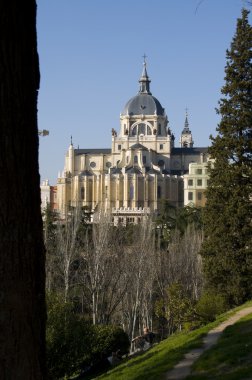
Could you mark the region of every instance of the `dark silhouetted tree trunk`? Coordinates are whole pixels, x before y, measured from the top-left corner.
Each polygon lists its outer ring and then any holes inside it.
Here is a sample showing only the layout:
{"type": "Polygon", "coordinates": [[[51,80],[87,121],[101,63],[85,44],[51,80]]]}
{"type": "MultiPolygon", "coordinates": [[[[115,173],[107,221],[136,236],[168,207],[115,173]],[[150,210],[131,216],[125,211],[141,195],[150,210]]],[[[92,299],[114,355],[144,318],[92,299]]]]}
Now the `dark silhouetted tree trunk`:
{"type": "Polygon", "coordinates": [[[39,85],[39,69],[36,36],[36,2],[32,0],[24,1],[12,0],[1,2],[0,7],[0,282],[0,377],[4,380],[18,380],[45,379],[45,308],[44,285],[44,252],[40,206],[40,195],[38,161],[37,100],[37,96],[39,85]]]}

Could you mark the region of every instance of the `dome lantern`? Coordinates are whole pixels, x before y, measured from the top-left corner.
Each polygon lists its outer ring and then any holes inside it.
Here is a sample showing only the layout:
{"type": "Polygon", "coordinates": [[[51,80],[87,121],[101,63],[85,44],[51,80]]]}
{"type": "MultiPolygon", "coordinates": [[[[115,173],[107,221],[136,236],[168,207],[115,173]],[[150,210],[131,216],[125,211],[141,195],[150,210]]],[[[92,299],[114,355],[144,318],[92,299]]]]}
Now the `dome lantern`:
{"type": "Polygon", "coordinates": [[[139,80],[140,88],[138,94],[130,99],[126,104],[120,116],[128,116],[130,117],[134,115],[137,116],[141,115],[143,117],[146,115],[165,116],[165,111],[158,100],[151,94],[150,89],[150,83],[151,81],[148,76],[146,66],[146,56],[144,55],[143,69],[142,74],[139,80]]]}

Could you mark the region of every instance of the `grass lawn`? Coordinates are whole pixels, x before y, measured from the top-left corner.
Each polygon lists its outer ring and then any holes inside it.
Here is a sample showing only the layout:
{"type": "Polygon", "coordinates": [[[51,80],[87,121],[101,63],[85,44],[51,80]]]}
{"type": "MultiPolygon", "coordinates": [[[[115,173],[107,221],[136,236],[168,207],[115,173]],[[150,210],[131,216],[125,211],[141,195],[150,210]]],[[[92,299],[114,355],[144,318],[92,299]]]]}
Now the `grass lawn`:
{"type": "MultiPolygon", "coordinates": [[[[165,380],[165,373],[171,369],[183,358],[184,354],[190,350],[201,346],[203,337],[210,330],[218,325],[239,310],[252,305],[252,301],[245,304],[222,315],[215,321],[194,331],[177,333],[158,344],[146,352],[129,359],[125,359],[122,363],[108,372],[95,378],[97,380],[165,380]]],[[[216,346],[212,349],[208,351],[195,363],[193,375],[187,378],[189,380],[218,380],[247,380],[252,379],[252,314],[236,323],[234,326],[228,327],[216,346]]],[[[92,376],[85,379],[95,379],[92,376]]]]}
{"type": "Polygon", "coordinates": [[[193,367],[193,375],[187,378],[189,380],[203,380],[207,379],[216,380],[247,380],[252,379],[252,314],[251,314],[239,320],[235,325],[226,328],[219,340],[217,345],[203,354],[193,367]]]}
{"type": "Polygon", "coordinates": [[[146,352],[130,359],[126,360],[121,364],[110,371],[96,378],[100,380],[156,380],[160,379],[161,380],[165,379],[165,373],[169,370],[183,358],[184,354],[190,350],[201,346],[203,337],[208,331],[216,326],[233,314],[234,310],[221,316],[214,322],[189,333],[183,332],[173,335],[155,346],[146,352]]]}

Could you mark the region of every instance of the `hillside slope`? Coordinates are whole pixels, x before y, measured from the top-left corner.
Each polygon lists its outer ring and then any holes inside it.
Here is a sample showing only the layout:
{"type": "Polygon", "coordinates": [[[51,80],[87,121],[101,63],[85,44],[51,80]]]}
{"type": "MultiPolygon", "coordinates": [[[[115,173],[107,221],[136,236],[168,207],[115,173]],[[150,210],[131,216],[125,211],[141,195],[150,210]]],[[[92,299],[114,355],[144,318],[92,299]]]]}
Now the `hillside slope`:
{"type": "MultiPolygon", "coordinates": [[[[163,341],[148,351],[124,362],[107,373],[96,378],[98,380],[144,380],[148,377],[148,380],[165,380],[167,371],[171,370],[184,356],[186,352],[202,346],[203,338],[209,331],[231,316],[236,312],[241,309],[252,305],[252,301],[225,314],[220,316],[216,321],[189,333],[184,332],[176,334],[163,341]]],[[[204,359],[205,355],[210,355],[213,351],[214,360],[218,360],[220,353],[216,355],[214,352],[218,349],[219,345],[223,344],[221,339],[215,347],[205,353],[199,361],[195,363],[195,373],[193,377],[191,375],[190,380],[195,379],[231,379],[235,380],[249,378],[248,377],[224,377],[221,373],[221,366],[226,374],[227,366],[230,368],[230,376],[232,372],[232,365],[237,368],[239,362],[240,352],[241,350],[237,347],[232,355],[227,352],[227,358],[231,358],[234,354],[238,357],[233,362],[232,360],[226,365],[221,365],[225,361],[221,355],[220,366],[216,364],[211,365],[210,368],[206,368],[209,359],[204,359]],[[213,370],[212,366],[218,367],[218,372],[216,375],[212,372],[208,372],[213,370]]],[[[232,327],[227,329],[223,338],[232,331],[234,336],[228,339],[241,341],[241,347],[243,344],[245,348],[245,354],[241,357],[242,365],[247,362],[249,357],[251,362],[252,350],[252,343],[250,344],[252,328],[252,314],[245,319],[238,322],[232,327]],[[248,333],[242,334],[238,333],[240,328],[248,333]]],[[[228,342],[226,349],[232,347],[232,343],[228,342]]],[[[250,371],[249,364],[244,368],[248,367],[248,371],[250,371]]],[[[221,347],[221,352],[224,350],[221,347]]]]}

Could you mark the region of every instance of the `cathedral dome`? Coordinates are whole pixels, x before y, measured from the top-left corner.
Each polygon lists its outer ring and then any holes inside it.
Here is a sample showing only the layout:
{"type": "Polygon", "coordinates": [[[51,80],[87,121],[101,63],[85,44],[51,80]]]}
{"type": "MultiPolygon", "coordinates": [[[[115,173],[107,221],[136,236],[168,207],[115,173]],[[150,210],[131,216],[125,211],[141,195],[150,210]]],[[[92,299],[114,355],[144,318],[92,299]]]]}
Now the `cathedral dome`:
{"type": "Polygon", "coordinates": [[[158,100],[151,94],[150,89],[150,82],[147,72],[145,59],[144,64],[143,71],[141,77],[139,81],[140,87],[138,94],[130,99],[126,104],[123,110],[122,115],[158,115],[162,116],[165,115],[165,111],[158,100]]]}
{"type": "Polygon", "coordinates": [[[123,110],[122,115],[164,115],[164,109],[156,98],[150,94],[142,93],[140,93],[129,100],[126,104],[123,110]]]}

